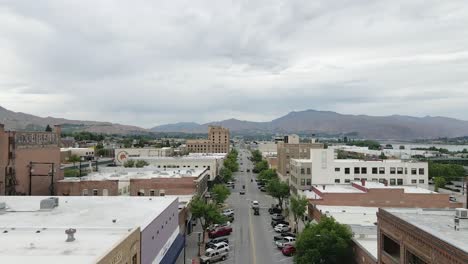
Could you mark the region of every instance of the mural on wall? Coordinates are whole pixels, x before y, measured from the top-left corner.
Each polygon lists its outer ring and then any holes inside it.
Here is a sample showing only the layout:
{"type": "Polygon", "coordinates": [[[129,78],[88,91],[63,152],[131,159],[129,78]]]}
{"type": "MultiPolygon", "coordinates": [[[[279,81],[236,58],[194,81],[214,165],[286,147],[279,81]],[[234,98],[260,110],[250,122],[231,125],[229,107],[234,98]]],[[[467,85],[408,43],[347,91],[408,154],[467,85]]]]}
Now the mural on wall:
{"type": "Polygon", "coordinates": [[[121,163],[125,162],[127,159],[129,154],[127,154],[129,153],[125,151],[121,151],[117,154],[116,158],[117,156],[117,161],[121,163]]]}
{"type": "Polygon", "coordinates": [[[58,145],[58,141],[57,134],[53,133],[43,132],[16,132],[15,135],[15,142],[17,146],[33,146],[54,145],[58,145]]]}

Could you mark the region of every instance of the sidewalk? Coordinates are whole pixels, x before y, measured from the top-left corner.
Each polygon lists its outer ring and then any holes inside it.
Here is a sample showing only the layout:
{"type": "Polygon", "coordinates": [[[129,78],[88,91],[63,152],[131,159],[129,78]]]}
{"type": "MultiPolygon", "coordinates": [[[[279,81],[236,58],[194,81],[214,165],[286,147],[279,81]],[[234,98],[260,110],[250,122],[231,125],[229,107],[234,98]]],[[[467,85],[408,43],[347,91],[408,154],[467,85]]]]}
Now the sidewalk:
{"type": "MultiPolygon", "coordinates": [[[[186,247],[185,251],[186,259],[185,264],[197,264],[201,262],[199,262],[198,253],[198,239],[199,235],[198,235],[202,230],[201,226],[199,222],[197,222],[197,225],[193,227],[193,232],[189,235],[187,235],[186,240],[186,247]]],[[[176,264],[184,264],[184,250],[182,250],[176,262],[176,264]]],[[[204,248],[201,248],[201,254],[204,254],[204,248]]]]}

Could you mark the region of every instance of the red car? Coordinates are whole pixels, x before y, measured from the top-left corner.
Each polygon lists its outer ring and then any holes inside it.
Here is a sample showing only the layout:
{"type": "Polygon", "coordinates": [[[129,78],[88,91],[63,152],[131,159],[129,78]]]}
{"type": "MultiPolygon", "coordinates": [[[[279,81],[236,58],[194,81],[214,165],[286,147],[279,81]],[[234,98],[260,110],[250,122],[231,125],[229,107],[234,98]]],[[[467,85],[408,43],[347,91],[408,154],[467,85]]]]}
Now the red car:
{"type": "Polygon", "coordinates": [[[223,226],[225,227],[221,227],[209,232],[209,234],[208,232],[209,238],[216,238],[218,237],[230,235],[232,231],[232,228],[228,226],[223,226]]]}
{"type": "Polygon", "coordinates": [[[282,251],[283,255],[288,256],[290,256],[294,255],[294,254],[296,250],[294,246],[290,245],[286,245],[286,246],[282,248],[282,251]]]}

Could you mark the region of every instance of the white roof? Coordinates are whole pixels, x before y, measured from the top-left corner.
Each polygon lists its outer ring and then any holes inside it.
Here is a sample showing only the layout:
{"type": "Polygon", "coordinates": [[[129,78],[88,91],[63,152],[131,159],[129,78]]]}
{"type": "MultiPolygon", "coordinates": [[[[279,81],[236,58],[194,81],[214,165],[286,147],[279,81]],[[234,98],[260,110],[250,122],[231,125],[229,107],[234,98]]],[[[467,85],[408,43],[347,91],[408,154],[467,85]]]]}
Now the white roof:
{"type": "Polygon", "coordinates": [[[378,247],[377,238],[377,217],[378,208],[376,207],[343,206],[331,206],[317,205],[316,208],[322,211],[322,213],[333,217],[338,223],[349,225],[354,235],[354,240],[358,243],[376,259],[377,259],[377,245],[378,247]]]}
{"type": "MultiPolygon", "coordinates": [[[[454,230],[454,224],[455,210],[451,209],[429,209],[407,208],[386,208],[384,210],[415,226],[420,229],[468,253],[468,229],[454,230]]],[[[468,221],[468,220],[461,220],[464,221],[468,221]]]]}
{"type": "Polygon", "coordinates": [[[128,157],[129,160],[172,160],[176,161],[181,160],[212,160],[221,159],[225,158],[225,155],[189,155],[189,156],[169,157],[148,156],[132,157],[128,157]]]}
{"type": "Polygon", "coordinates": [[[294,161],[300,163],[312,163],[311,159],[291,159],[291,161],[294,161]]]}
{"type": "Polygon", "coordinates": [[[177,197],[135,197],[113,196],[59,196],[59,206],[50,210],[40,210],[40,201],[50,197],[46,196],[2,196],[0,202],[6,203],[6,211],[0,214],[0,263],[95,263],[96,259],[106,254],[107,250],[124,238],[135,228],[139,227],[143,230],[170,205],[177,200],[177,197]],[[76,228],[75,241],[69,243],[65,242],[66,238],[65,229],[76,228]]]}
{"type": "Polygon", "coordinates": [[[312,185],[321,192],[324,193],[364,193],[363,191],[358,189],[354,187],[350,184],[332,184],[328,185],[325,185],[325,190],[323,187],[324,185],[312,185]]]}
{"type": "MultiPolygon", "coordinates": [[[[363,187],[370,189],[403,189],[405,193],[418,193],[422,194],[431,193],[436,193],[430,190],[415,186],[408,186],[400,185],[386,186],[382,183],[370,181],[366,181],[364,186],[363,187]]],[[[362,186],[362,184],[360,181],[356,181],[352,183],[362,186]]]]}
{"type": "Polygon", "coordinates": [[[309,190],[302,190],[304,191],[297,190],[300,192],[308,199],[320,199],[323,198],[314,192],[309,190]]]}
{"type": "Polygon", "coordinates": [[[142,168],[130,168],[112,167],[102,168],[100,172],[90,174],[86,176],[80,177],[67,177],[60,181],[66,182],[75,181],[93,181],[116,180],[144,179],[159,178],[177,178],[190,177],[197,178],[201,175],[207,170],[205,169],[188,169],[166,170],[162,170],[159,168],[149,166],[142,168]]]}

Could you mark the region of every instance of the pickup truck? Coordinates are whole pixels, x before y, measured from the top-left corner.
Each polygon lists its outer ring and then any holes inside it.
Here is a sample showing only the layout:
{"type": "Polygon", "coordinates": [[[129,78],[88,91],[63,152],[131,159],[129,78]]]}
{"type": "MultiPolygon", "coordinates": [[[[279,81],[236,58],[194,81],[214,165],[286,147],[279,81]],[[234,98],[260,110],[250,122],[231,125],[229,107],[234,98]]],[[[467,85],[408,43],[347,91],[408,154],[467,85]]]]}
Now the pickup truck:
{"type": "Polygon", "coordinates": [[[222,261],[226,260],[228,256],[228,252],[208,251],[210,252],[206,252],[204,256],[200,257],[200,262],[203,264],[208,264],[213,263],[218,261],[222,261]]]}

